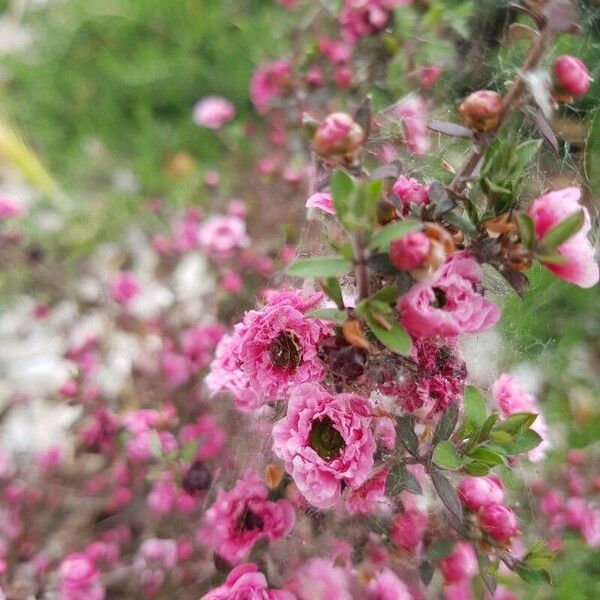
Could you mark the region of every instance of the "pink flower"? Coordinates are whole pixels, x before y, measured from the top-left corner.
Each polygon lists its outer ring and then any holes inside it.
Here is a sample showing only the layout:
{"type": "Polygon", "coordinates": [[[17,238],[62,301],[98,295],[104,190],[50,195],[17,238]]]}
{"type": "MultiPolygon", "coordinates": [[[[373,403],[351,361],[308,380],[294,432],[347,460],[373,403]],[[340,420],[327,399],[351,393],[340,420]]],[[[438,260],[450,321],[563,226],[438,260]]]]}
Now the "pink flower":
{"type": "Polygon", "coordinates": [[[110,295],[112,299],[124,305],[129,304],[141,291],[141,287],[137,279],[133,273],[125,271],[116,276],[110,283],[109,288],[110,295]]]}
{"type": "Polygon", "coordinates": [[[316,208],[321,210],[326,213],[331,215],[335,214],[335,210],[332,199],[330,194],[328,193],[317,192],[317,193],[311,195],[306,203],[306,208],[316,208]]]}
{"type": "Polygon", "coordinates": [[[438,66],[429,64],[421,67],[420,76],[422,88],[426,91],[431,89],[438,79],[441,73],[441,68],[438,66]]]}
{"type": "Polygon", "coordinates": [[[267,500],[268,492],[267,487],[255,471],[249,469],[230,491],[220,491],[214,503],[206,513],[204,521],[198,533],[198,538],[202,543],[206,543],[217,553],[233,564],[240,562],[257,541],[263,539],[274,541],[287,535],[293,527],[295,520],[295,513],[290,503],[286,500],[271,501],[267,500]]]}
{"type": "MultiPolygon", "coordinates": [[[[557,251],[566,261],[562,264],[544,262],[544,266],[558,277],[584,288],[590,288],[599,281],[599,271],[594,254],[594,248],[587,236],[591,228],[591,222],[588,211],[583,207],[585,218],[584,224],[580,230],[565,242],[558,246],[557,251]]],[[[529,216],[534,220],[535,234],[536,238],[543,244],[544,238],[550,229],[570,216],[583,209],[579,203],[581,191],[578,187],[570,187],[550,192],[535,200],[529,210],[529,216]]]]}
{"type": "Polygon", "coordinates": [[[411,94],[396,104],[393,109],[392,114],[397,117],[402,118],[405,131],[405,143],[408,149],[412,154],[419,155],[425,154],[429,151],[431,144],[429,139],[427,125],[428,103],[424,98],[416,94],[411,94]]]}
{"type": "Polygon", "coordinates": [[[470,543],[459,541],[455,546],[451,554],[440,560],[439,566],[446,582],[452,584],[464,582],[469,580],[475,576],[478,571],[478,565],[475,551],[470,543]]]}
{"type": "Polygon", "coordinates": [[[399,271],[410,271],[417,268],[423,264],[429,253],[431,247],[431,243],[425,234],[417,231],[403,236],[390,244],[389,253],[390,261],[399,271]]]}
{"type": "Polygon", "coordinates": [[[428,519],[425,513],[418,511],[408,511],[396,517],[392,523],[390,536],[396,546],[412,553],[418,552],[421,546],[423,538],[427,530],[428,519]]]}
{"type": "Polygon", "coordinates": [[[348,496],[346,500],[346,507],[350,514],[360,514],[364,515],[374,513],[380,508],[383,508],[389,505],[389,501],[385,497],[385,490],[387,479],[389,473],[388,469],[383,468],[374,475],[358,488],[352,491],[348,496]]]}
{"type": "Polygon", "coordinates": [[[398,300],[398,308],[401,313],[404,326],[413,334],[417,336],[433,337],[437,335],[446,336],[454,336],[465,333],[475,333],[487,330],[499,320],[501,314],[499,308],[480,294],[477,290],[482,274],[480,265],[466,252],[460,252],[449,257],[431,282],[423,282],[414,284],[405,295],[398,300]]]}
{"type": "Polygon", "coordinates": [[[444,587],[444,600],[473,600],[473,597],[470,580],[450,584],[444,587]]]}
{"type": "Polygon", "coordinates": [[[225,329],[223,325],[219,323],[212,323],[199,325],[185,330],[181,337],[181,347],[184,354],[187,358],[193,371],[198,371],[206,367],[210,363],[213,351],[217,344],[225,333],[225,329]]]}
{"type": "Polygon", "coordinates": [[[59,591],[61,600],[104,600],[105,596],[105,591],[99,578],[99,573],[94,565],[88,557],[82,553],[75,553],[67,556],[62,562],[58,571],[59,585],[59,591]]]}
{"type": "Polygon", "coordinates": [[[289,62],[285,60],[278,60],[263,65],[254,72],[250,84],[250,97],[258,112],[264,112],[275,97],[286,88],[289,82],[291,74],[291,66],[289,62]]]}
{"type": "Polygon", "coordinates": [[[328,38],[320,38],[318,42],[319,49],[329,60],[334,65],[346,64],[350,59],[352,55],[352,46],[344,42],[330,39],[328,38]]]}
{"type": "Polygon", "coordinates": [[[539,409],[535,397],[525,391],[523,387],[515,381],[511,375],[505,373],[500,376],[492,386],[492,395],[494,400],[498,405],[503,416],[507,417],[512,414],[518,412],[523,412],[534,413],[538,415],[531,428],[541,436],[542,442],[535,448],[528,453],[528,458],[533,462],[538,462],[544,458],[550,446],[548,438],[548,430],[543,415],[539,414],[539,409]]]}
{"type": "Polygon", "coordinates": [[[402,5],[408,5],[412,4],[413,0],[345,0],[340,17],[340,23],[342,27],[344,38],[350,42],[355,42],[360,38],[370,35],[384,28],[387,24],[391,13],[395,7],[402,5]]]}
{"type": "Polygon", "coordinates": [[[138,575],[142,587],[146,595],[151,597],[155,596],[165,580],[167,573],[175,567],[177,563],[177,541],[170,539],[149,538],[143,541],[138,551],[134,560],[133,566],[138,575]]]}
{"type": "Polygon", "coordinates": [[[24,214],[24,210],[22,205],[15,200],[11,198],[4,196],[0,196],[0,220],[12,218],[19,218],[24,214]]]}
{"type": "Polygon", "coordinates": [[[290,579],[286,583],[286,588],[295,594],[298,600],[353,600],[349,588],[349,583],[347,574],[342,568],[334,566],[331,560],[323,558],[313,558],[299,567],[290,579]]]}
{"type": "Polygon", "coordinates": [[[269,589],[266,577],[258,571],[258,567],[253,563],[246,563],[235,567],[229,574],[224,584],[212,590],[203,596],[200,600],[296,600],[296,597],[290,592],[282,590],[269,589]]]}
{"type": "Polygon", "coordinates": [[[593,548],[600,548],[600,508],[590,508],[584,512],[581,524],[581,532],[588,547],[593,548]]]}
{"type": "Polygon", "coordinates": [[[193,119],[198,125],[206,127],[210,129],[219,129],[225,124],[233,119],[235,115],[235,107],[227,100],[219,96],[208,96],[199,101],[194,107],[193,112],[193,119]]]}
{"type": "Polygon", "coordinates": [[[408,178],[404,176],[400,176],[395,182],[392,187],[392,191],[401,201],[404,206],[403,214],[408,214],[411,203],[418,206],[423,206],[429,204],[430,200],[429,195],[429,187],[423,185],[417,180],[413,178],[408,178]]]}
{"type": "Polygon", "coordinates": [[[509,542],[518,532],[518,525],[516,516],[512,510],[500,504],[489,504],[482,508],[479,514],[482,527],[490,536],[502,542],[509,542]]]}
{"type": "Polygon", "coordinates": [[[489,504],[497,504],[502,502],[504,498],[504,489],[501,482],[498,478],[491,476],[485,477],[466,477],[462,479],[458,487],[458,494],[463,503],[474,512],[478,512],[484,507],[489,504]]]}
{"type": "Polygon", "coordinates": [[[238,217],[227,215],[215,215],[200,224],[199,233],[199,244],[210,253],[215,255],[219,258],[230,258],[236,249],[248,247],[250,241],[246,231],[246,222],[238,217]]]}
{"type": "Polygon", "coordinates": [[[412,600],[412,595],[406,586],[398,577],[394,572],[387,568],[383,568],[381,572],[372,579],[367,586],[367,600],[412,600]]]}
{"type": "Polygon", "coordinates": [[[193,209],[189,209],[182,220],[176,222],[173,228],[173,235],[175,247],[181,251],[185,251],[197,248],[199,244],[200,215],[198,211],[193,209]]]}
{"type": "Polygon", "coordinates": [[[291,474],[299,490],[310,503],[319,508],[328,508],[340,501],[342,482],[355,490],[368,479],[372,468],[375,443],[370,429],[371,421],[371,408],[368,400],[354,394],[339,394],[334,396],[318,384],[305,384],[292,388],[286,416],[273,426],[274,453],[285,461],[286,470],[291,474]]]}
{"type": "Polygon", "coordinates": [[[565,92],[573,96],[584,96],[590,87],[591,78],[587,69],[584,63],[576,57],[569,55],[561,55],[555,59],[553,67],[555,81],[560,90],[565,92]]]}
{"type": "Polygon", "coordinates": [[[569,498],[566,504],[565,517],[568,526],[576,529],[582,527],[584,516],[587,510],[587,503],[584,498],[576,497],[574,498],[569,498]]]}
{"type": "Polygon", "coordinates": [[[228,390],[234,392],[237,407],[244,409],[253,409],[267,402],[280,399],[286,395],[290,387],[303,383],[320,381],[324,374],[324,367],[317,355],[318,343],[331,332],[331,324],[319,320],[305,317],[304,313],[322,300],[322,294],[315,294],[305,297],[293,292],[283,292],[270,295],[266,306],[261,310],[250,311],[245,315],[243,323],[236,327],[231,338],[225,338],[219,345],[211,371],[220,374],[208,377],[207,383],[213,391],[228,390]],[[222,356],[221,343],[230,350],[231,357],[222,356]]]}

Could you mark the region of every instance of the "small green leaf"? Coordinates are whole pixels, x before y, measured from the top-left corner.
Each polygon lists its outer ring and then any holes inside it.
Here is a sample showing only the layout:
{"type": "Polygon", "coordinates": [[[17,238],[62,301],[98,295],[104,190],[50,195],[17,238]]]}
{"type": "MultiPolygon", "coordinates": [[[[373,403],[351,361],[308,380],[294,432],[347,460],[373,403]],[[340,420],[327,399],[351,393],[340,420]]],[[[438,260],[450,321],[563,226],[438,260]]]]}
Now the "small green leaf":
{"type": "Polygon", "coordinates": [[[513,162],[513,166],[517,171],[522,172],[533,159],[538,152],[542,144],[542,139],[536,140],[529,140],[521,143],[516,147],[513,162]]]}
{"type": "Polygon", "coordinates": [[[335,323],[342,324],[347,320],[348,316],[346,312],[342,310],[331,308],[324,308],[322,309],[315,309],[307,312],[307,316],[318,319],[335,322],[335,323]]]}
{"type": "Polygon", "coordinates": [[[567,264],[568,260],[566,257],[557,252],[555,253],[535,253],[535,257],[540,263],[560,265],[563,264],[567,264]]]}
{"type": "Polygon", "coordinates": [[[490,466],[482,462],[474,461],[465,464],[464,469],[468,474],[476,477],[483,476],[487,475],[490,471],[490,466]]]}
{"type": "Polygon", "coordinates": [[[537,416],[535,413],[523,412],[515,413],[510,415],[505,419],[496,424],[494,429],[497,431],[505,431],[511,434],[514,434],[529,427],[536,420],[537,416]]]}
{"type": "Polygon", "coordinates": [[[201,439],[198,439],[191,441],[185,445],[181,451],[180,455],[180,459],[185,462],[189,462],[195,458],[197,451],[201,442],[201,439]]]}
{"type": "Polygon", "coordinates": [[[452,470],[459,468],[461,465],[461,460],[457,453],[455,446],[450,441],[446,440],[437,445],[433,453],[433,459],[436,464],[441,467],[452,470]]]}
{"type": "Polygon", "coordinates": [[[340,285],[338,279],[334,277],[330,277],[325,280],[320,280],[319,284],[324,293],[332,300],[336,303],[336,305],[340,310],[344,310],[344,302],[342,293],[340,285]]]}
{"type": "Polygon", "coordinates": [[[526,248],[531,248],[535,240],[534,226],[534,222],[528,215],[521,213],[517,213],[516,216],[519,229],[520,237],[521,241],[526,248]]]}
{"type": "Polygon", "coordinates": [[[461,502],[456,492],[447,478],[436,468],[432,466],[428,471],[435,489],[442,502],[451,514],[462,523],[463,517],[463,510],[461,502]]]}
{"type": "Polygon", "coordinates": [[[354,181],[348,174],[341,170],[335,170],[331,177],[330,184],[330,190],[338,219],[342,220],[348,210],[350,198],[354,191],[354,181]]]}
{"type": "Polygon", "coordinates": [[[478,427],[484,423],[487,417],[487,411],[486,402],[482,392],[475,387],[470,385],[466,387],[464,396],[465,400],[465,412],[468,420],[478,427]]]}
{"type": "Polygon", "coordinates": [[[396,301],[399,294],[399,289],[395,286],[387,286],[382,288],[373,294],[368,298],[369,302],[374,301],[382,302],[389,305],[396,301]]]}
{"type": "Polygon", "coordinates": [[[317,258],[312,258],[300,259],[296,261],[287,268],[287,272],[291,275],[301,277],[323,277],[325,278],[338,276],[348,272],[352,269],[352,263],[344,258],[338,257],[321,257],[317,258]]]}
{"type": "Polygon", "coordinates": [[[392,497],[399,494],[402,491],[407,491],[411,493],[419,495],[422,494],[422,489],[418,481],[415,477],[406,467],[403,463],[398,463],[393,466],[388,475],[386,483],[386,495],[392,497]]]}
{"type": "Polygon", "coordinates": [[[458,420],[458,407],[455,402],[448,407],[439,420],[433,435],[431,445],[434,446],[440,442],[448,439],[454,431],[458,420]]]}
{"type": "Polygon", "coordinates": [[[540,435],[531,429],[527,429],[516,434],[513,438],[511,442],[501,444],[507,454],[514,455],[527,452],[535,448],[543,441],[540,435]]]}
{"type": "Polygon", "coordinates": [[[466,234],[473,237],[477,234],[476,228],[468,221],[461,216],[452,211],[450,211],[444,214],[444,220],[450,224],[455,226],[461,231],[466,234]]]}
{"type": "Polygon", "coordinates": [[[561,245],[574,235],[583,227],[585,220],[585,214],[583,210],[579,210],[550,229],[545,235],[541,241],[545,249],[552,250],[561,245]]]}
{"type": "Polygon", "coordinates": [[[387,318],[390,321],[391,329],[387,330],[374,320],[370,314],[367,314],[366,318],[368,326],[375,336],[385,345],[397,353],[405,356],[410,354],[412,346],[411,338],[403,327],[399,323],[392,319],[387,318]]]}
{"type": "Polygon", "coordinates": [[[396,221],[384,227],[371,236],[370,247],[373,249],[384,252],[388,250],[391,243],[407,234],[420,229],[422,225],[416,221],[408,220],[396,221]]]}
{"type": "Polygon", "coordinates": [[[490,466],[496,466],[503,465],[505,462],[503,456],[496,452],[487,448],[480,447],[470,452],[468,456],[474,460],[484,463],[490,466]]]}
{"type": "Polygon", "coordinates": [[[428,560],[435,561],[442,559],[451,554],[454,548],[455,544],[455,540],[451,539],[442,539],[428,546],[424,554],[424,555],[428,560]]]}
{"type": "Polygon", "coordinates": [[[523,581],[532,586],[543,586],[551,584],[552,582],[550,575],[545,569],[540,569],[538,570],[525,567],[517,567],[516,572],[523,581]]]}
{"type": "Polygon", "coordinates": [[[407,450],[414,456],[418,453],[419,442],[414,430],[414,423],[412,418],[409,414],[396,418],[396,432],[398,437],[407,450]]]}

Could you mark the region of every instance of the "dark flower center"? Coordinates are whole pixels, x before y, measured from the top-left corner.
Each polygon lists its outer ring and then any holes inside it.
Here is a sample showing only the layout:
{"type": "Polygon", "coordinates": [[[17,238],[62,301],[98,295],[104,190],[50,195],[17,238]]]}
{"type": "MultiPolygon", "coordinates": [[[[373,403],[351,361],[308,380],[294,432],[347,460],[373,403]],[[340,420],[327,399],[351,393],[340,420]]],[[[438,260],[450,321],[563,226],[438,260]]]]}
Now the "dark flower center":
{"type": "Polygon", "coordinates": [[[247,507],[244,510],[244,511],[240,517],[238,524],[238,529],[241,531],[250,531],[258,529],[262,529],[264,526],[264,521],[262,517],[253,512],[247,507]]]}
{"type": "Polygon", "coordinates": [[[345,446],[345,442],[338,430],[333,425],[333,421],[326,416],[321,419],[313,422],[309,435],[309,444],[311,448],[315,450],[320,457],[327,461],[330,461],[338,457],[345,446]]]}
{"type": "Polygon", "coordinates": [[[435,300],[432,304],[435,308],[443,308],[447,301],[445,292],[441,288],[435,287],[433,289],[435,300]]]}
{"type": "Polygon", "coordinates": [[[294,370],[298,368],[302,361],[302,347],[299,339],[296,334],[291,331],[285,330],[279,333],[269,344],[269,353],[272,363],[279,368],[290,370],[294,370]]]}
{"type": "Polygon", "coordinates": [[[209,488],[211,483],[212,478],[210,473],[206,466],[201,463],[196,463],[190,467],[183,480],[182,485],[184,491],[191,495],[194,495],[209,488]]]}

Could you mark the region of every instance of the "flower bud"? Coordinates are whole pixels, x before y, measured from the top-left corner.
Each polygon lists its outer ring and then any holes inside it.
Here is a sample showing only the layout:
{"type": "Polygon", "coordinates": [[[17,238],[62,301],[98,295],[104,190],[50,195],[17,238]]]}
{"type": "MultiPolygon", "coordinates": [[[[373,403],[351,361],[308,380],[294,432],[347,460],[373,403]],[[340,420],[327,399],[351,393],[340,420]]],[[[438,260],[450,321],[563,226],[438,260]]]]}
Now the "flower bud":
{"type": "Polygon", "coordinates": [[[477,512],[487,505],[501,503],[504,497],[504,491],[501,483],[496,477],[466,477],[460,483],[458,487],[458,494],[464,504],[473,511],[477,512]]]}
{"type": "Polygon", "coordinates": [[[357,152],[362,145],[365,139],[365,134],[361,126],[353,120],[351,116],[345,113],[338,112],[329,114],[316,130],[311,143],[313,150],[322,156],[328,157],[333,156],[342,156],[351,155],[357,152]]]}
{"type": "Polygon", "coordinates": [[[424,233],[417,231],[408,234],[392,242],[389,251],[390,262],[400,271],[410,271],[421,266],[429,254],[431,246],[431,242],[424,233]]]}
{"type": "Polygon", "coordinates": [[[478,90],[466,98],[459,107],[459,111],[463,119],[469,128],[481,132],[493,131],[497,129],[500,123],[501,116],[503,109],[502,97],[496,92],[491,90],[478,90]]]}
{"type": "Polygon", "coordinates": [[[209,488],[212,480],[212,478],[210,473],[204,464],[198,462],[192,465],[184,477],[182,482],[182,486],[185,492],[191,495],[196,495],[209,488]]]}
{"type": "Polygon", "coordinates": [[[415,551],[421,543],[424,535],[427,529],[427,518],[425,514],[417,511],[412,511],[399,515],[394,521],[391,528],[391,538],[395,545],[398,547],[411,552],[415,551]]]}
{"type": "Polygon", "coordinates": [[[562,55],[557,57],[554,63],[554,81],[559,91],[574,96],[582,96],[589,90],[591,79],[587,69],[584,63],[576,57],[569,55],[562,55]]]}
{"type": "Polygon", "coordinates": [[[486,506],[481,510],[480,515],[481,524],[484,530],[492,537],[501,542],[507,542],[518,533],[518,526],[516,516],[512,510],[500,504],[491,504],[486,506]]]}
{"type": "Polygon", "coordinates": [[[451,554],[441,560],[439,564],[442,573],[446,583],[459,583],[471,579],[478,571],[478,565],[475,552],[471,544],[464,542],[458,542],[455,546],[451,554]]]}
{"type": "Polygon", "coordinates": [[[403,214],[408,214],[408,210],[411,204],[420,205],[426,205],[430,202],[428,186],[425,186],[417,180],[413,178],[408,178],[404,176],[400,176],[393,184],[392,189],[393,193],[400,199],[403,205],[403,214]]]}

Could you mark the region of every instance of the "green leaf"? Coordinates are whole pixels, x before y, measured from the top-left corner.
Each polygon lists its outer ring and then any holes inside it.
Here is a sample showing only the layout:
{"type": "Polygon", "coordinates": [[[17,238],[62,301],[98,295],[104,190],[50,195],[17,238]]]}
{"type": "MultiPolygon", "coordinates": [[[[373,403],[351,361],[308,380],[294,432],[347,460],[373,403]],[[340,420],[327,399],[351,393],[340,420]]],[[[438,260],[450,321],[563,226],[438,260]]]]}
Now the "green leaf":
{"type": "Polygon", "coordinates": [[[291,275],[305,278],[312,277],[335,277],[348,272],[352,269],[352,262],[340,257],[321,257],[319,258],[312,258],[300,259],[296,261],[287,268],[287,272],[291,275]]]}
{"type": "Polygon", "coordinates": [[[374,301],[382,302],[389,305],[395,302],[399,294],[399,289],[395,286],[387,286],[382,288],[370,296],[368,300],[369,302],[374,301]]]}
{"type": "Polygon", "coordinates": [[[456,492],[447,478],[435,467],[431,467],[429,471],[430,476],[435,489],[442,502],[451,514],[462,523],[463,517],[463,512],[462,505],[456,492]]]}
{"type": "Polygon", "coordinates": [[[419,495],[422,494],[422,489],[418,481],[415,477],[406,467],[403,463],[397,463],[390,471],[386,483],[386,495],[392,497],[405,490],[411,493],[419,495]]]}
{"type": "Polygon", "coordinates": [[[497,584],[495,579],[492,574],[493,573],[492,568],[493,565],[490,562],[489,557],[484,553],[478,550],[477,554],[479,571],[480,576],[484,583],[490,594],[494,595],[496,590],[497,584]]]}
{"type": "Polygon", "coordinates": [[[533,569],[525,567],[517,567],[516,572],[523,581],[532,586],[541,586],[550,585],[552,582],[551,577],[547,570],[543,569],[533,569]]]}
{"type": "Polygon", "coordinates": [[[339,309],[344,310],[344,302],[342,293],[340,285],[336,277],[331,277],[324,280],[319,281],[320,286],[323,291],[330,299],[334,301],[339,309]]]}
{"type": "Polygon", "coordinates": [[[464,396],[465,402],[465,411],[467,419],[477,426],[482,426],[487,417],[487,411],[486,402],[482,392],[475,387],[470,385],[466,387],[464,396]]]}
{"type": "Polygon", "coordinates": [[[380,251],[387,251],[391,243],[409,233],[420,229],[422,225],[416,221],[408,220],[396,221],[384,227],[371,236],[370,247],[373,249],[380,251]]]}
{"type": "Polygon", "coordinates": [[[549,264],[559,265],[563,264],[567,264],[568,260],[566,257],[557,252],[555,253],[535,253],[535,257],[540,263],[549,264]]]}
{"type": "Polygon", "coordinates": [[[387,318],[390,321],[391,329],[387,330],[374,320],[370,314],[367,314],[366,318],[368,326],[375,336],[385,345],[397,353],[405,356],[410,354],[412,346],[411,338],[403,327],[399,323],[392,319],[387,318]]]}
{"type": "Polygon", "coordinates": [[[188,462],[194,459],[196,455],[199,446],[201,442],[201,439],[197,439],[192,441],[191,441],[186,444],[181,451],[180,455],[180,459],[186,462],[188,462]]]}
{"type": "Polygon", "coordinates": [[[534,226],[534,222],[528,215],[521,213],[517,213],[516,216],[519,229],[520,237],[521,241],[526,248],[531,248],[535,240],[534,226]]]}
{"type": "Polygon", "coordinates": [[[455,539],[442,539],[428,546],[424,554],[424,555],[428,560],[433,561],[439,560],[451,554],[454,548],[455,544],[455,539]]]}
{"type": "Polygon", "coordinates": [[[555,554],[548,547],[546,540],[539,540],[533,544],[526,555],[524,560],[526,567],[536,570],[537,569],[545,569],[551,566],[554,560],[555,554]]]}
{"type": "Polygon", "coordinates": [[[350,198],[354,191],[354,181],[348,174],[341,170],[335,170],[331,177],[330,184],[330,191],[338,219],[341,221],[347,212],[349,207],[350,198]]]}
{"type": "Polygon", "coordinates": [[[505,461],[502,455],[492,450],[483,447],[479,447],[469,453],[468,456],[474,460],[484,463],[490,466],[496,466],[503,465],[505,461]]]}
{"type": "Polygon", "coordinates": [[[490,471],[490,466],[482,462],[475,461],[464,464],[464,470],[470,475],[478,477],[487,475],[490,471]]]}
{"type": "Polygon", "coordinates": [[[444,220],[450,224],[455,226],[461,231],[469,236],[474,237],[477,233],[476,228],[469,222],[461,216],[452,211],[450,211],[444,214],[444,220]]]}
{"type": "Polygon", "coordinates": [[[457,453],[455,446],[450,441],[446,440],[437,445],[433,453],[433,459],[436,464],[441,467],[452,470],[459,468],[461,465],[461,459],[457,453]]]}
{"type": "Polygon", "coordinates": [[[542,139],[536,140],[528,140],[517,145],[512,163],[513,168],[520,172],[524,170],[533,159],[538,152],[542,143],[542,139]]]}
{"type": "Polygon", "coordinates": [[[596,197],[600,194],[600,109],[596,109],[590,121],[589,134],[586,142],[585,151],[585,169],[590,188],[596,197]]]}
{"type": "Polygon", "coordinates": [[[418,453],[419,442],[414,430],[414,423],[412,418],[409,414],[396,418],[396,432],[398,437],[407,450],[414,456],[418,453]]]}
{"type": "Polygon", "coordinates": [[[548,231],[542,240],[543,247],[549,250],[552,250],[566,241],[579,231],[585,223],[585,214],[583,210],[580,210],[563,220],[548,231]]]}
{"type": "Polygon", "coordinates": [[[511,442],[501,444],[507,454],[514,455],[527,452],[537,447],[542,441],[541,435],[531,429],[527,429],[516,434],[513,438],[511,442]]]}
{"type": "Polygon", "coordinates": [[[321,309],[315,309],[307,312],[307,316],[318,319],[335,322],[339,324],[343,324],[347,319],[348,315],[347,315],[346,311],[341,310],[332,308],[325,308],[321,309]]]}
{"type": "Polygon", "coordinates": [[[529,427],[536,420],[537,416],[535,413],[523,412],[515,413],[510,415],[505,419],[496,424],[494,429],[497,431],[505,431],[511,434],[514,434],[529,427]]]}
{"type": "Polygon", "coordinates": [[[458,419],[458,407],[456,403],[452,403],[446,410],[441,417],[437,425],[432,438],[431,447],[435,446],[439,442],[446,440],[452,435],[456,426],[458,419]]]}

